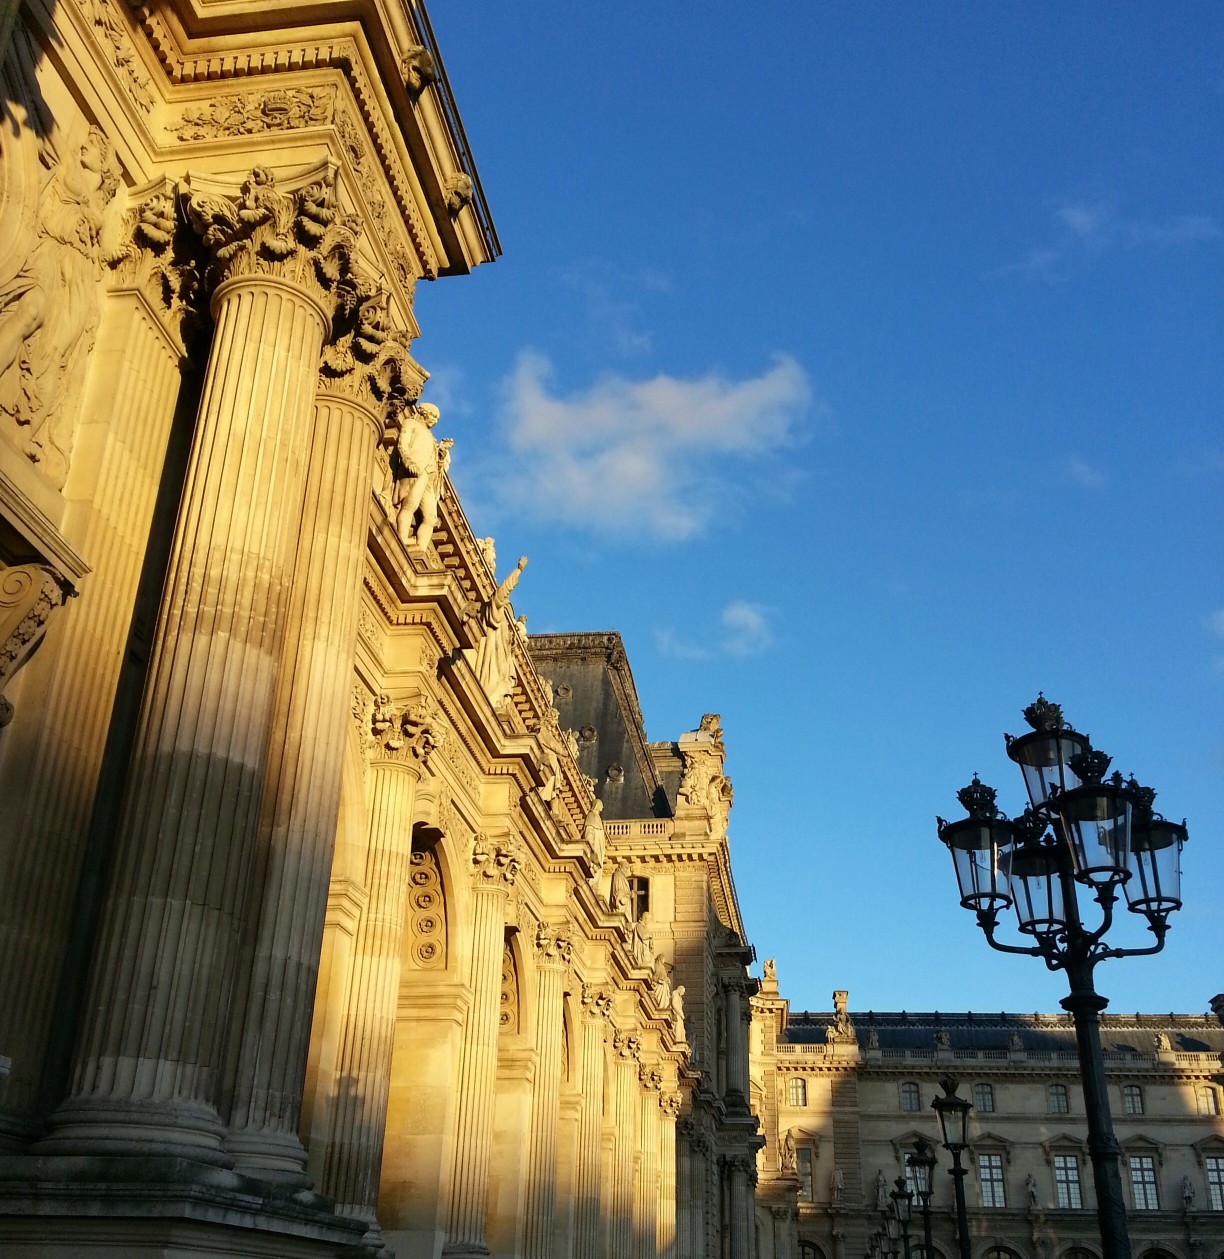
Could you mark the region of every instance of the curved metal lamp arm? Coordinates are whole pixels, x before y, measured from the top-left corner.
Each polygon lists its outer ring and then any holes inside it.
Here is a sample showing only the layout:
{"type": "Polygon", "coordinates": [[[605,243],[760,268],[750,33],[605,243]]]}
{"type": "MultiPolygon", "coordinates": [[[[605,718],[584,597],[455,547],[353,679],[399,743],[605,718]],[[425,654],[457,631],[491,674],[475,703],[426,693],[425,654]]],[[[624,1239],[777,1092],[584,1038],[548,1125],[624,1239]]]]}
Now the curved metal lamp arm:
{"type": "Polygon", "coordinates": [[[1041,948],[1033,946],[1029,947],[1010,945],[996,941],[994,933],[997,926],[997,917],[994,911],[979,911],[977,915],[978,925],[982,930],[990,947],[998,952],[1038,957],[1044,957],[1045,953],[1041,948]]]}

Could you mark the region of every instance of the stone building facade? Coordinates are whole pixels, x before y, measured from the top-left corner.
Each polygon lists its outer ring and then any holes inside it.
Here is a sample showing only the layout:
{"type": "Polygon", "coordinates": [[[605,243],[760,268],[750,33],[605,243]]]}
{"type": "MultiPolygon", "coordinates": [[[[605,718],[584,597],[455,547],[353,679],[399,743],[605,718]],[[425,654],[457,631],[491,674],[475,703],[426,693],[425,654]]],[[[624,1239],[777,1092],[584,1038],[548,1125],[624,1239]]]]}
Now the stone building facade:
{"type": "Polygon", "coordinates": [[[361,1255],[388,1246],[402,1254],[711,1259],[752,1254],[757,1125],[748,1108],[749,961],[727,858],[728,785],[717,718],[671,744],[647,746],[620,642],[599,649],[599,685],[622,702],[620,776],[582,741],[598,715],[566,703],[562,673],[590,655],[550,639],[529,641],[509,602],[527,562],[497,569],[492,540],[474,537],[448,478],[451,433],[422,394],[428,374],[413,358],[415,283],[465,274],[499,247],[426,14],[419,1],[27,0],[0,6],[4,126],[0,130],[0,1102],[0,1252],[7,1256],[361,1255]],[[620,787],[649,781],[645,803],[620,787]]]}
{"type": "MultiPolygon", "coordinates": [[[[941,1259],[958,1257],[950,1157],[939,1145],[939,1126],[931,1105],[941,1077],[956,1078],[960,1095],[973,1103],[965,1185],[972,1253],[976,1259],[1099,1259],[1100,1247],[1074,1031],[1069,1014],[849,1013],[847,993],[835,992],[833,1012],[792,1013],[770,964],[754,1006],[751,1088],[766,1140],[760,1159],[757,1223],[762,1259],[858,1259],[890,1206],[889,1194],[920,1134],[936,1147],[932,1245],[941,1259]]],[[[1101,1031],[1114,1127],[1119,1141],[1131,1239],[1137,1259],[1221,1259],[1224,1247],[1224,1000],[1217,997],[1210,1015],[1104,1015],[1101,1031]]],[[[922,1225],[915,1207],[910,1252],[922,1255],[922,1225]]]]}

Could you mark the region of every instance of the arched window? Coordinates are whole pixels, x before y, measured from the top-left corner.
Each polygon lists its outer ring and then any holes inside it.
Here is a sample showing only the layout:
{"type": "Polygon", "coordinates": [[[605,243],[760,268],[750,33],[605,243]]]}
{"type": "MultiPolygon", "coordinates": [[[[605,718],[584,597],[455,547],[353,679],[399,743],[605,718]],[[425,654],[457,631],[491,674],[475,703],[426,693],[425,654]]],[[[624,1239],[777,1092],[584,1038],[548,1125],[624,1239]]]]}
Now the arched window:
{"type": "Polygon", "coordinates": [[[900,1086],[900,1107],[902,1111],[913,1113],[919,1112],[921,1108],[921,1098],[919,1086],[914,1082],[903,1082],[900,1086]]]}
{"type": "Polygon", "coordinates": [[[1199,1087],[1197,1096],[1198,1104],[1198,1111],[1199,1115],[1214,1116],[1220,1113],[1218,1093],[1210,1084],[1199,1087]]]}
{"type": "Polygon", "coordinates": [[[807,1083],[804,1078],[794,1077],[788,1081],[788,1104],[793,1107],[807,1107],[807,1083]]]}
{"type": "Polygon", "coordinates": [[[1020,1256],[1015,1251],[1003,1246],[996,1246],[987,1251],[982,1259],[1020,1259],[1020,1256]]]}
{"type": "Polygon", "coordinates": [[[799,1243],[799,1259],[821,1259],[821,1252],[813,1243],[801,1240],[799,1243]]]}
{"type": "Polygon", "coordinates": [[[980,1113],[990,1113],[995,1111],[995,1102],[993,1086],[989,1083],[976,1083],[974,1087],[974,1107],[980,1113]]]}
{"type": "Polygon", "coordinates": [[[1073,1247],[1064,1253],[1061,1259],[1098,1259],[1093,1253],[1081,1247],[1073,1247]]]}
{"type": "Polygon", "coordinates": [[[1144,1115],[1144,1100],[1142,1088],[1135,1084],[1122,1086],[1123,1113],[1127,1115],[1144,1115]]]}
{"type": "Polygon", "coordinates": [[[1047,1086],[1047,1111],[1052,1114],[1069,1114],[1069,1094],[1066,1086],[1059,1083],[1054,1083],[1047,1086]]]}

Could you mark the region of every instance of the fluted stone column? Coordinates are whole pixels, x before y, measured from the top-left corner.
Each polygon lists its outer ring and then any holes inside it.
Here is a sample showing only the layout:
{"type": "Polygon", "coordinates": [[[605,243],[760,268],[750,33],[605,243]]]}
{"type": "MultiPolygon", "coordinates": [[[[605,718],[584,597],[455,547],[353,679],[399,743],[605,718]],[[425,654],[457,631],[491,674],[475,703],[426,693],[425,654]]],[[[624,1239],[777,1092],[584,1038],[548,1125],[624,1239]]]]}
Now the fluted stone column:
{"type": "Polygon", "coordinates": [[[747,1077],[748,1070],[746,1036],[743,1014],[745,1006],[742,983],[733,980],[725,983],[726,1052],[727,1060],[725,1093],[729,1105],[746,1107],[749,1089],[747,1077]]]}
{"type": "Polygon", "coordinates": [[[225,1165],[221,1123],[216,1108],[275,693],[302,502],[319,358],[331,317],[315,264],[322,250],[343,269],[353,234],[342,225],[323,229],[334,191],[326,175],[297,194],[280,193],[268,171],[256,171],[236,199],[193,193],[187,208],[214,254],[214,337],[117,838],[113,874],[104,909],[70,1097],[56,1114],[49,1150],[143,1155],[158,1152],[225,1165]]]}
{"type": "Polygon", "coordinates": [[[616,1056],[615,1081],[615,1132],[613,1146],[612,1189],[612,1212],[608,1232],[608,1259],[634,1259],[634,1165],[638,1137],[637,1104],[640,1045],[636,1038],[619,1029],[614,1034],[614,1049],[616,1056]]]}
{"type": "Polygon", "coordinates": [[[676,1152],[675,1195],[674,1201],[676,1230],[675,1239],[675,1252],[678,1259],[693,1259],[696,1253],[694,1225],[694,1165],[695,1159],[692,1143],[694,1127],[690,1119],[680,1119],[676,1125],[674,1136],[676,1152]]]}
{"type": "Polygon", "coordinates": [[[265,772],[258,841],[262,870],[262,898],[245,1007],[232,1056],[236,1059],[227,1147],[240,1168],[266,1176],[305,1183],[306,1152],[297,1136],[339,801],[345,730],[349,718],[352,668],[375,448],[382,429],[380,417],[366,404],[335,391],[317,396],[297,564],[291,592],[286,642],[275,703],[269,760],[265,772]]]}
{"type": "Polygon", "coordinates": [[[3,1051],[13,1058],[0,1117],[0,1139],[31,1136],[40,1074],[48,1059],[48,1040],[86,844],[86,839],[147,544],[182,377],[182,300],[168,301],[163,277],[182,275],[173,233],[145,236],[146,217],[174,219],[173,204],[164,193],[134,208],[128,216],[125,254],[111,277],[112,292],[105,298],[72,466],[65,488],[64,533],[98,575],[88,577],[31,662],[29,684],[40,697],[4,734],[9,743],[0,784],[0,830],[6,837],[0,875],[5,890],[0,906],[0,1012],[4,1011],[3,1051]]]}
{"type": "Polygon", "coordinates": [[[380,703],[371,718],[369,841],[364,882],[369,898],[359,921],[337,1073],[338,1094],[333,1103],[319,1188],[345,1213],[374,1225],[392,1060],[411,854],[414,788],[428,769],[428,755],[432,744],[432,703],[422,698],[407,711],[380,703]]]}
{"type": "Polygon", "coordinates": [[[751,1259],[754,1248],[754,1222],[749,1178],[753,1171],[750,1162],[745,1156],[737,1155],[728,1160],[728,1172],[730,1191],[731,1254],[751,1259]]]}
{"type": "Polygon", "coordinates": [[[537,971],[536,998],[537,1062],[532,1087],[524,1226],[523,1235],[524,1253],[532,1259],[551,1259],[555,1224],[557,1127],[560,1096],[563,1007],[562,1002],[562,982],[572,954],[572,944],[568,936],[541,924],[537,931],[535,952],[537,971]]]}
{"type": "Polygon", "coordinates": [[[478,835],[473,847],[473,906],[471,936],[471,1002],[459,1067],[456,1135],[447,1214],[447,1238],[443,1248],[443,1255],[489,1254],[485,1238],[490,1143],[493,1124],[497,1061],[497,1042],[506,903],[519,866],[513,844],[478,835]]]}
{"type": "Polygon", "coordinates": [[[640,1169],[637,1199],[635,1206],[637,1253],[640,1259],[652,1259],[656,1252],[657,1238],[657,1207],[658,1187],[657,1172],[660,1116],[659,1097],[661,1074],[652,1068],[643,1067],[639,1074],[641,1090],[639,1101],[639,1147],[640,1169]]]}
{"type": "Polygon", "coordinates": [[[600,1246],[601,1198],[601,1141],[604,1105],[604,1048],[611,1005],[608,991],[584,984],[582,996],[583,1005],[580,1079],[582,1094],[582,1107],[579,1119],[575,1259],[598,1259],[600,1246]]]}
{"type": "Polygon", "coordinates": [[[676,1093],[665,1093],[660,1097],[661,1111],[659,1161],[660,1175],[658,1210],[657,1252],[660,1259],[675,1259],[677,1251],[677,1217],[678,1213],[677,1192],[677,1169],[676,1130],[680,1099],[676,1093]]]}

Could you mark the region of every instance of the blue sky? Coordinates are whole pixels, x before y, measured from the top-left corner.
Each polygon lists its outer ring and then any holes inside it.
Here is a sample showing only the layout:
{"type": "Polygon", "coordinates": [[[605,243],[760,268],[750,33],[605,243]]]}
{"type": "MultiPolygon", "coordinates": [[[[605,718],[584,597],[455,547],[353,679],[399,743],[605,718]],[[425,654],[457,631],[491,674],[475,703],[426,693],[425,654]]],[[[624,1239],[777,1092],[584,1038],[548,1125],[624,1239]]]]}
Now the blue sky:
{"type": "Polygon", "coordinates": [[[505,252],[494,265],[417,290],[418,359],[434,374],[425,395],[443,408],[439,434],[456,438],[452,472],[476,533],[496,535],[502,570],[522,552],[532,559],[514,600],[532,630],[617,629],[624,635],[651,739],[672,738],[710,710],[722,714],[735,793],[731,847],[743,914],[760,957],[774,956],[792,1008],[828,1009],[833,987],[849,988],[852,1009],[1054,1009],[1066,986],[1036,961],[992,954],[957,899],[933,817],[961,815],[954,793],[977,771],[1018,812],[1024,791],[1002,744],[1040,688],[1189,828],[1183,908],[1160,957],[1104,963],[1097,979],[1113,1010],[1201,1011],[1224,984],[1221,946],[1224,614],[1220,545],[1224,476],[1224,118],[1224,24],[1216,4],[577,4],[435,4],[430,13],[505,252]]]}

